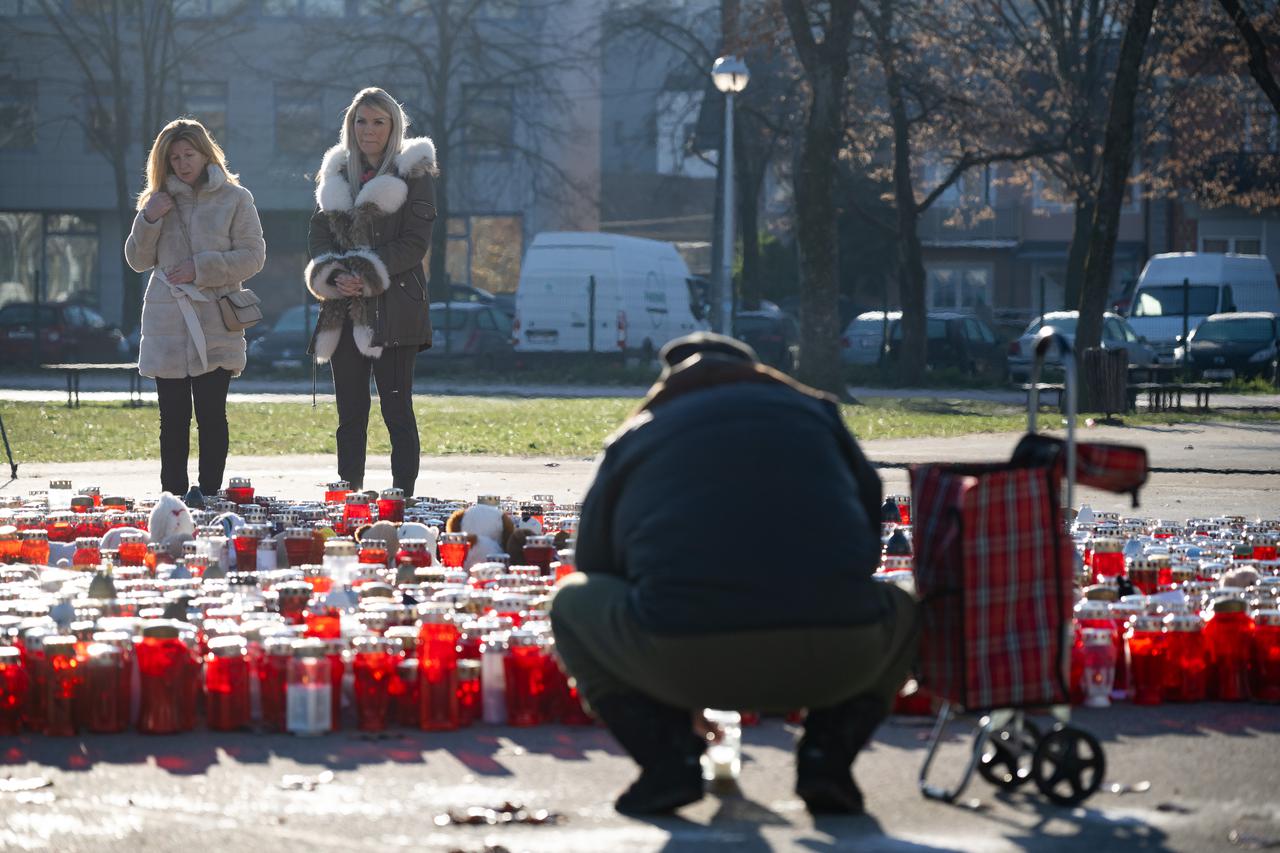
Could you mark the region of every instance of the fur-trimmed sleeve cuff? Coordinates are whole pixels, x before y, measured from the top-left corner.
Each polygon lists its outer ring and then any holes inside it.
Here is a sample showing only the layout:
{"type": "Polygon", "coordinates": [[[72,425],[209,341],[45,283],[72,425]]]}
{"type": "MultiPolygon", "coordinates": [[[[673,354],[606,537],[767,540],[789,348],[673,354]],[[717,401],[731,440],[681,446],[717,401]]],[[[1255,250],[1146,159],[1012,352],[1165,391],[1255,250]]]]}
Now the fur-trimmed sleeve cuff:
{"type": "Polygon", "coordinates": [[[342,294],[331,280],[334,274],[345,270],[342,256],[333,254],[323,254],[313,259],[308,263],[304,273],[305,282],[309,291],[319,300],[335,299],[342,298],[342,294]]]}
{"type": "Polygon", "coordinates": [[[363,295],[367,297],[377,296],[389,289],[391,284],[387,268],[383,261],[371,250],[361,250],[351,251],[341,259],[345,265],[352,273],[361,277],[364,283],[363,295]]]}

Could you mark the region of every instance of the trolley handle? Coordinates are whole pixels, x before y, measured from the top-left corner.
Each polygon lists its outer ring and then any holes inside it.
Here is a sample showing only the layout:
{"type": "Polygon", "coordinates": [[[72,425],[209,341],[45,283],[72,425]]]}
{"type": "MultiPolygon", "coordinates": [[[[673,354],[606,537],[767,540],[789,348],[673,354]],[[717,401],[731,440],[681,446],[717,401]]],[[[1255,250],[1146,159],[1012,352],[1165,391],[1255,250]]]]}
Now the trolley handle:
{"type": "Polygon", "coordinates": [[[1043,326],[1034,340],[1030,383],[1028,417],[1028,433],[1037,432],[1038,388],[1043,363],[1048,353],[1056,348],[1064,369],[1064,391],[1067,425],[1065,466],[1067,482],[1066,507],[1073,507],[1076,472],[1076,447],[1075,438],[1077,414],[1077,384],[1076,363],[1072,341],[1049,326],[1043,326]]]}

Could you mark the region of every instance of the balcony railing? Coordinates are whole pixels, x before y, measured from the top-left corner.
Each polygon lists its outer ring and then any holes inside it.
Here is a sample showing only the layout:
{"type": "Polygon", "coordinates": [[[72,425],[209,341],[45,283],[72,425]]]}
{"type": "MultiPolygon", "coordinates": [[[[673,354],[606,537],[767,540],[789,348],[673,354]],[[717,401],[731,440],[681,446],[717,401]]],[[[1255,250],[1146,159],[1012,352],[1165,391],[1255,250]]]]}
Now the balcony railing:
{"type": "Polygon", "coordinates": [[[958,208],[940,206],[937,202],[920,216],[918,234],[924,243],[956,243],[990,241],[1019,241],[1022,235],[1020,208],[1013,206],[983,208],[975,206],[958,208]]]}

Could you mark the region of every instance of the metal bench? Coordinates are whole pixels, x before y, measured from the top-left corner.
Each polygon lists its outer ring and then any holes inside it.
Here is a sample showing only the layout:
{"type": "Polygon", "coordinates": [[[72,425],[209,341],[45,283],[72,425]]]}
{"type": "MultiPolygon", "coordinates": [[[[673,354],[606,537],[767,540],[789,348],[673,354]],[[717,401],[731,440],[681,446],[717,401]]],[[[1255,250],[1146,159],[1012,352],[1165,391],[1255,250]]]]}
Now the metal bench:
{"type": "Polygon", "coordinates": [[[65,374],[68,398],[67,399],[67,408],[79,408],[80,381],[83,374],[90,371],[125,371],[129,378],[129,407],[139,407],[145,403],[142,397],[141,380],[137,363],[54,363],[41,365],[42,369],[61,371],[65,374]]]}
{"type": "Polygon", "coordinates": [[[1135,408],[1138,395],[1147,394],[1148,409],[1153,412],[1183,409],[1182,397],[1184,393],[1194,396],[1196,410],[1209,410],[1210,396],[1213,392],[1221,390],[1221,385],[1209,383],[1144,382],[1129,384],[1128,390],[1131,407],[1135,408]]]}

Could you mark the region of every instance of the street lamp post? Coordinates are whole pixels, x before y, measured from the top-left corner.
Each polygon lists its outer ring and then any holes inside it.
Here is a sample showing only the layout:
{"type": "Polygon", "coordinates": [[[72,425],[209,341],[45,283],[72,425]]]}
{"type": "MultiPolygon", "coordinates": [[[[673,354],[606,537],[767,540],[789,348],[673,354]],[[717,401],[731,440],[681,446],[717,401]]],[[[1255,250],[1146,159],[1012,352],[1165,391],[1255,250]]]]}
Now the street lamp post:
{"type": "Polygon", "coordinates": [[[749,73],[744,61],[734,56],[723,56],[716,60],[711,71],[715,87],[725,95],[725,116],[722,170],[723,174],[722,217],[722,259],[719,276],[713,287],[713,308],[711,316],[713,330],[730,335],[733,329],[727,306],[731,299],[732,265],[734,242],[733,215],[734,205],[733,122],[734,95],[743,91],[749,79],[749,73]]]}

